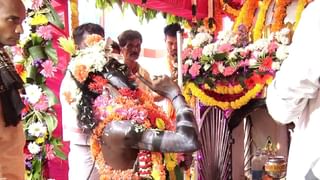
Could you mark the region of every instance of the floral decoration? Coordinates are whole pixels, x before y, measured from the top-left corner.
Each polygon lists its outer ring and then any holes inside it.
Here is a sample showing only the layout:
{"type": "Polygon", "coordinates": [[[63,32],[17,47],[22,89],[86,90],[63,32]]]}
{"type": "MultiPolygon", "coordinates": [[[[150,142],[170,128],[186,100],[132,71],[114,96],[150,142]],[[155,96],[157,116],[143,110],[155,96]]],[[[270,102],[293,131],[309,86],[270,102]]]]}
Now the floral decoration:
{"type": "Polygon", "coordinates": [[[289,37],[290,30],[285,28],[278,32],[272,34],[267,38],[260,39],[252,43],[249,40],[248,33],[246,26],[240,25],[238,32],[228,31],[221,31],[216,39],[206,32],[201,32],[197,34],[186,49],[182,52],[184,80],[184,94],[187,99],[191,99],[190,95],[198,97],[203,104],[211,106],[217,106],[223,109],[237,109],[244,105],[261,92],[267,83],[271,81],[275,73],[279,68],[282,62],[288,56],[288,46],[290,42],[289,37]]]}
{"type": "Polygon", "coordinates": [[[62,159],[66,159],[66,157],[60,148],[62,145],[61,139],[52,135],[57,126],[57,117],[53,106],[57,103],[57,99],[52,91],[46,85],[46,79],[54,77],[57,70],[57,55],[55,50],[52,45],[52,31],[53,26],[63,26],[49,1],[45,0],[25,0],[24,2],[27,9],[27,23],[24,28],[25,32],[19,44],[11,49],[14,55],[15,68],[24,81],[25,92],[22,96],[25,104],[25,108],[22,113],[22,117],[24,124],[24,129],[26,137],[26,142],[24,150],[26,170],[25,177],[26,180],[37,180],[48,179],[47,168],[47,162],[57,157],[62,159]]]}
{"type": "Polygon", "coordinates": [[[111,58],[105,50],[106,42],[101,38],[96,35],[90,35],[85,40],[87,48],[76,51],[68,66],[68,70],[72,76],[70,80],[70,86],[67,91],[63,93],[68,102],[75,108],[79,105],[83,93],[79,88],[87,85],[89,92],[95,94],[91,104],[93,114],[95,122],[92,131],[91,142],[91,151],[99,170],[100,175],[100,179],[137,179],[142,178],[165,179],[167,169],[169,173],[173,174],[175,169],[183,159],[181,154],[177,153],[164,154],[156,152],[151,152],[143,150],[139,152],[138,157],[139,161],[145,163],[138,163],[145,166],[139,166],[139,172],[135,173],[132,169],[124,170],[114,170],[105,163],[101,150],[101,137],[107,124],[113,121],[132,120],[136,127],[136,131],[141,131],[148,128],[158,129],[159,131],[168,130],[174,130],[174,124],[162,109],[153,103],[153,99],[151,95],[141,89],[131,90],[127,88],[118,89],[118,95],[114,97],[108,87],[110,86],[108,80],[102,75],[105,65],[110,62],[111,58]]]}

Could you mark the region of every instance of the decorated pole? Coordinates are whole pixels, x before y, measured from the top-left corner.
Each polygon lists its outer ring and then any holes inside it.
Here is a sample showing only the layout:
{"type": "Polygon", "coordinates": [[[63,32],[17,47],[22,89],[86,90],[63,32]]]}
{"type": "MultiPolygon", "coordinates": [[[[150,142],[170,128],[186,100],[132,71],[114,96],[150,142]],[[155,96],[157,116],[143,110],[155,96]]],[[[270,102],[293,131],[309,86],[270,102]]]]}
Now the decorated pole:
{"type": "Polygon", "coordinates": [[[251,171],[251,144],[252,140],[251,135],[251,129],[252,125],[251,124],[251,120],[250,116],[244,118],[244,173],[246,177],[250,177],[251,171]]]}
{"type": "Polygon", "coordinates": [[[182,32],[178,31],[177,32],[177,54],[178,70],[178,84],[181,89],[183,85],[183,80],[182,63],[182,56],[181,58],[182,50],[182,32]]]}

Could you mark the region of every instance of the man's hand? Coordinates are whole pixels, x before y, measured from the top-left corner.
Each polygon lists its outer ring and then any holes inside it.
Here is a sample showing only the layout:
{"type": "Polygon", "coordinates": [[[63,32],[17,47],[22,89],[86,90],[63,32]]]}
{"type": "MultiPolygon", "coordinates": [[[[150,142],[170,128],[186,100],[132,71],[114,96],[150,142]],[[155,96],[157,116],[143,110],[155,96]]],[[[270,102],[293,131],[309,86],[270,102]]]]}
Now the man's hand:
{"type": "Polygon", "coordinates": [[[165,75],[161,76],[154,76],[149,84],[147,84],[150,88],[159,94],[170,99],[171,101],[177,94],[181,94],[180,88],[179,87],[172,79],[165,75]]]}

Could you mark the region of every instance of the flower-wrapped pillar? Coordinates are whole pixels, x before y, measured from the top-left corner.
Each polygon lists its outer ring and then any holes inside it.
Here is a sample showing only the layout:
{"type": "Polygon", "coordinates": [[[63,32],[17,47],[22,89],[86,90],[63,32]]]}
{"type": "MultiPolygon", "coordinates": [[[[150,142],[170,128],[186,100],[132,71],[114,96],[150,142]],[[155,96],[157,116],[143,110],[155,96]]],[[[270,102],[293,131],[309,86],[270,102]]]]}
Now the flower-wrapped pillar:
{"type": "Polygon", "coordinates": [[[27,180],[47,179],[51,178],[48,169],[48,162],[58,157],[62,159],[67,159],[61,149],[62,144],[60,138],[52,133],[58,126],[57,114],[54,107],[58,101],[53,91],[46,84],[48,79],[54,78],[57,71],[57,65],[58,61],[56,49],[54,47],[53,36],[53,32],[59,32],[63,26],[57,13],[53,8],[54,2],[46,0],[40,1],[29,1],[24,1],[28,13],[27,18],[28,26],[24,28],[25,32],[19,45],[13,48],[13,52],[15,56],[15,65],[18,72],[24,81],[25,94],[22,94],[26,108],[22,111],[22,118],[24,122],[24,128],[26,136],[26,143],[24,151],[25,155],[26,172],[25,176],[27,180]]]}

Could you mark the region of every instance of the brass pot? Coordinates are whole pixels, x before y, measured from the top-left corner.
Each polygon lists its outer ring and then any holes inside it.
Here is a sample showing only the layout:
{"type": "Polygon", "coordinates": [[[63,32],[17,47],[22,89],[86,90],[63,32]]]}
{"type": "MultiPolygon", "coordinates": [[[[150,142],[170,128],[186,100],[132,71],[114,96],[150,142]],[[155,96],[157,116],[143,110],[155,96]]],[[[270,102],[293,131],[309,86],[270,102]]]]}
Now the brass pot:
{"type": "Polygon", "coordinates": [[[286,160],[284,156],[272,156],[271,158],[270,156],[265,164],[265,172],[271,177],[277,179],[284,178],[286,175],[287,164],[286,160]]]}

